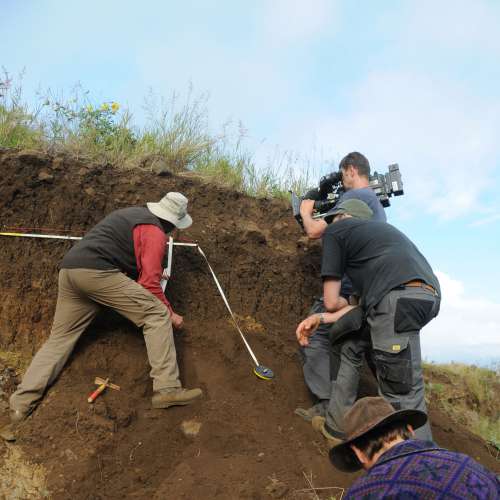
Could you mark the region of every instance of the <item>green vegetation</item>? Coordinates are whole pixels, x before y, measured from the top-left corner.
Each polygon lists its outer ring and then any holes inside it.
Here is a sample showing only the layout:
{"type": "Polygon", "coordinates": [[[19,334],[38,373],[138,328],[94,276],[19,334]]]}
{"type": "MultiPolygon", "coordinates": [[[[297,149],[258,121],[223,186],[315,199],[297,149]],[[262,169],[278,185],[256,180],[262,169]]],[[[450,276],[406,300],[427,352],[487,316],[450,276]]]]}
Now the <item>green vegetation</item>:
{"type": "Polygon", "coordinates": [[[116,102],[95,103],[81,87],[75,87],[69,99],[49,91],[38,95],[38,101],[33,110],[24,102],[22,90],[22,74],[15,82],[5,70],[0,77],[0,147],[62,152],[127,169],[132,168],[159,169],[174,172],[191,171],[229,188],[255,196],[268,196],[288,198],[290,188],[301,193],[311,184],[308,168],[297,168],[303,160],[286,153],[269,162],[266,166],[257,167],[250,152],[244,146],[246,132],[240,123],[237,128],[227,123],[220,134],[213,133],[209,126],[206,94],[195,97],[191,88],[182,102],[177,94],[173,94],[168,100],[160,99],[152,93],[145,98],[146,125],[141,129],[133,125],[131,113],[116,102]]]}
{"type": "Polygon", "coordinates": [[[13,87],[11,80],[5,74],[4,79],[0,78],[0,147],[15,147],[34,148],[42,146],[43,137],[43,133],[38,124],[37,119],[35,114],[29,112],[28,108],[22,101],[21,87],[13,87]]]}
{"type": "Polygon", "coordinates": [[[432,404],[442,408],[455,421],[467,427],[473,432],[500,449],[500,371],[497,366],[490,369],[457,363],[445,364],[441,365],[427,363],[423,365],[426,384],[427,396],[432,404]]]}

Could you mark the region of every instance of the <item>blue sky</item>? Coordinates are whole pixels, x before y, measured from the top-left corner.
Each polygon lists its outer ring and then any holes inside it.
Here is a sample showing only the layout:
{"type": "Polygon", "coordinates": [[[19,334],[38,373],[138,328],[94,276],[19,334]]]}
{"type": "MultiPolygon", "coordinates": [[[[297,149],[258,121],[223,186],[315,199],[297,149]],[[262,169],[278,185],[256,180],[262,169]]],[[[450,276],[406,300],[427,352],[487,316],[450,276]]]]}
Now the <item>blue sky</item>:
{"type": "Polygon", "coordinates": [[[495,1],[382,1],[376,2],[323,0],[187,1],[89,1],[83,2],[2,0],[0,23],[0,62],[11,74],[26,68],[25,87],[28,99],[38,87],[68,92],[79,81],[98,102],[114,100],[130,108],[138,125],[144,121],[143,100],[149,89],[167,97],[174,91],[185,92],[191,83],[196,92],[208,92],[211,123],[214,129],[229,119],[241,120],[248,131],[248,145],[260,165],[275,153],[294,150],[305,158],[315,158],[318,175],[324,172],[328,161],[338,162],[348,151],[359,150],[369,158],[373,168],[382,171],[392,162],[400,163],[406,195],[395,199],[388,213],[390,221],[414,240],[438,273],[445,289],[441,316],[424,329],[422,339],[424,356],[431,360],[500,361],[500,202],[500,30],[500,3],[495,1]]]}

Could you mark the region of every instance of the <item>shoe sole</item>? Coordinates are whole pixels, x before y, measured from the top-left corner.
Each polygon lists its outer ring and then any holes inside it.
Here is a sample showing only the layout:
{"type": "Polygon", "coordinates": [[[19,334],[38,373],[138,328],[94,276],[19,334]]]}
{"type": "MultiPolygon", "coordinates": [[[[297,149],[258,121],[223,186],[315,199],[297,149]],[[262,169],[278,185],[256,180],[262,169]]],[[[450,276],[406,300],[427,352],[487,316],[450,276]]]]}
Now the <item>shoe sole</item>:
{"type": "Polygon", "coordinates": [[[16,426],[24,422],[31,414],[33,410],[24,412],[11,410],[10,413],[10,423],[15,426],[16,426]]]}
{"type": "Polygon", "coordinates": [[[311,423],[314,430],[322,433],[322,430],[324,426],[324,424],[326,420],[324,417],[320,416],[313,416],[315,417],[311,418],[311,423]]]}
{"type": "Polygon", "coordinates": [[[312,421],[312,426],[314,430],[318,432],[327,440],[327,444],[330,449],[339,444],[340,444],[344,441],[329,434],[325,428],[325,424],[326,420],[324,417],[314,417],[312,421]]]}
{"type": "Polygon", "coordinates": [[[7,424],[7,425],[0,429],[0,438],[8,442],[12,442],[16,441],[16,438],[12,424],[7,424]]]}
{"type": "Polygon", "coordinates": [[[307,409],[301,408],[297,408],[294,410],[294,414],[300,417],[307,422],[311,422],[313,417],[311,415],[307,409]]]}
{"type": "Polygon", "coordinates": [[[152,403],[152,408],[157,409],[163,409],[168,408],[174,406],[183,406],[188,405],[192,403],[198,399],[199,398],[195,398],[187,401],[176,401],[168,402],[152,403]]]}

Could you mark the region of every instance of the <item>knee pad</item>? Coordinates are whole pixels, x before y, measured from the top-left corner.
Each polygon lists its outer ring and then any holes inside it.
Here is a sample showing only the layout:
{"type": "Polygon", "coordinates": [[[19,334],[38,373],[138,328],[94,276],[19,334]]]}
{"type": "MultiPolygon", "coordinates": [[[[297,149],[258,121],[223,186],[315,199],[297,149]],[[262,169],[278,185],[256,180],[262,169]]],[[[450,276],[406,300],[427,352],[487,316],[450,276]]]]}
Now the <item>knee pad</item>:
{"type": "Polygon", "coordinates": [[[329,329],[330,340],[332,344],[339,341],[345,336],[351,333],[358,331],[363,327],[365,321],[363,309],[360,307],[356,307],[345,314],[336,322],[329,329]]]}

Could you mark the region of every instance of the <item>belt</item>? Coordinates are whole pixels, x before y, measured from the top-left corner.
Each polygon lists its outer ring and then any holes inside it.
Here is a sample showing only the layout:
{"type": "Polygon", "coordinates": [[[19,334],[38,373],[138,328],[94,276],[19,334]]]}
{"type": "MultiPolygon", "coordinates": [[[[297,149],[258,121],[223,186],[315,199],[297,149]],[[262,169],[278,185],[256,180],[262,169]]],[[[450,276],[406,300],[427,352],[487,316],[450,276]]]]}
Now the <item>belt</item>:
{"type": "Polygon", "coordinates": [[[418,280],[412,280],[401,285],[402,288],[411,287],[417,287],[426,289],[437,295],[437,291],[430,285],[422,281],[418,280]]]}

